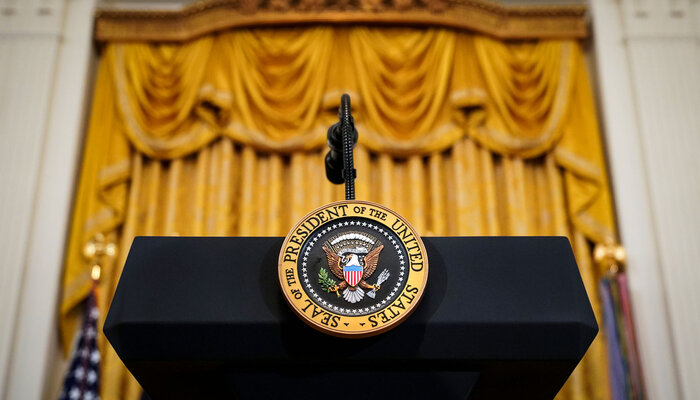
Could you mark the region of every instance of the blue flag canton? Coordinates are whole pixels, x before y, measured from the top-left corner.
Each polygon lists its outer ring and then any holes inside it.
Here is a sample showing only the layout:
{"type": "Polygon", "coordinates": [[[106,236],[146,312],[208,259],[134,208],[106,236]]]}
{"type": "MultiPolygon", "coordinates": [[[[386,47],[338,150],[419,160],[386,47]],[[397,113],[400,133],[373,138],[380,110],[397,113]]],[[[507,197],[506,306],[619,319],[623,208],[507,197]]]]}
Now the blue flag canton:
{"type": "Polygon", "coordinates": [[[65,378],[62,390],[59,396],[59,400],[99,400],[99,376],[100,354],[98,350],[96,338],[97,334],[97,323],[99,316],[99,311],[96,305],[94,293],[91,293],[87,300],[84,317],[81,329],[77,347],[73,355],[70,366],[65,378]]]}

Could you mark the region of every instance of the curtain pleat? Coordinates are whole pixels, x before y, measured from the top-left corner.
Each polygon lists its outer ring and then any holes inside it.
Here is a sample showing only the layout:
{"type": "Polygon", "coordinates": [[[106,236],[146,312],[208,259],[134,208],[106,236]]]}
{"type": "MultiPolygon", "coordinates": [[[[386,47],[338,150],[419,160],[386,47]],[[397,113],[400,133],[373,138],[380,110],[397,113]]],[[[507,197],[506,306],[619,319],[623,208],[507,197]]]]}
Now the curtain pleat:
{"type": "MultiPolygon", "coordinates": [[[[325,150],[298,152],[289,155],[261,152],[228,138],[220,138],[193,155],[171,160],[155,160],[137,153],[132,156],[127,212],[121,233],[122,243],[129,245],[128,235],[283,235],[291,225],[312,208],[344,198],[344,186],[327,183],[323,166],[325,150]]],[[[398,210],[423,232],[433,235],[571,235],[570,224],[566,217],[565,196],[563,192],[563,170],[555,164],[551,155],[530,159],[495,154],[468,138],[463,138],[448,150],[423,156],[399,157],[373,152],[362,146],[356,147],[357,187],[358,197],[386,204],[398,210]]]]}
{"type": "MultiPolygon", "coordinates": [[[[228,138],[220,138],[193,155],[171,160],[156,160],[136,153],[132,158],[128,204],[121,242],[128,246],[126,237],[135,235],[284,235],[293,222],[314,207],[344,198],[343,186],[327,183],[323,166],[325,151],[296,152],[289,155],[261,152],[228,138]]],[[[468,138],[462,138],[448,150],[423,156],[397,157],[370,151],[361,145],[357,147],[355,156],[358,175],[356,182],[358,197],[386,204],[398,210],[423,232],[433,235],[571,235],[566,213],[562,168],[555,163],[552,155],[531,159],[497,155],[468,138]]]]}
{"type": "Polygon", "coordinates": [[[426,172],[424,166],[425,164],[422,156],[413,156],[408,159],[406,172],[408,176],[402,181],[407,183],[404,186],[408,189],[406,194],[409,204],[405,214],[412,215],[411,224],[418,232],[426,232],[426,217],[424,207],[427,202],[426,194],[426,182],[424,178],[426,172]]]}
{"type": "Polygon", "coordinates": [[[257,225],[257,220],[255,217],[254,193],[258,185],[255,179],[256,167],[256,157],[253,149],[246,147],[242,152],[242,160],[241,171],[242,177],[240,207],[239,206],[240,213],[238,233],[242,236],[254,236],[258,233],[254,230],[257,225]]]}

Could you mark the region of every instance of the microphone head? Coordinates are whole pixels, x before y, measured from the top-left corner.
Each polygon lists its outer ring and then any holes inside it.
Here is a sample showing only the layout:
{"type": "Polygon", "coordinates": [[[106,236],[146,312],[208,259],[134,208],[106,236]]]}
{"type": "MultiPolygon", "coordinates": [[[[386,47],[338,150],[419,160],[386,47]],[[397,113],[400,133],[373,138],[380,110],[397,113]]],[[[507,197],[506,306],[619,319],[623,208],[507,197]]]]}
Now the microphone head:
{"type": "MultiPolygon", "coordinates": [[[[344,166],[343,153],[343,145],[342,120],[330,126],[327,132],[327,143],[330,149],[325,158],[326,175],[328,180],[335,184],[341,184],[345,182],[343,175],[344,166]]],[[[348,116],[349,124],[352,130],[353,147],[357,143],[358,137],[358,133],[354,126],[354,121],[351,115],[348,116]]],[[[349,96],[344,94],[341,100],[341,112],[344,107],[350,113],[349,104],[349,96]]],[[[342,119],[342,115],[338,116],[342,119]]]]}
{"type": "Polygon", "coordinates": [[[343,166],[342,153],[332,150],[330,150],[327,154],[325,158],[326,176],[329,181],[335,184],[340,184],[344,183],[343,173],[343,166]]]}

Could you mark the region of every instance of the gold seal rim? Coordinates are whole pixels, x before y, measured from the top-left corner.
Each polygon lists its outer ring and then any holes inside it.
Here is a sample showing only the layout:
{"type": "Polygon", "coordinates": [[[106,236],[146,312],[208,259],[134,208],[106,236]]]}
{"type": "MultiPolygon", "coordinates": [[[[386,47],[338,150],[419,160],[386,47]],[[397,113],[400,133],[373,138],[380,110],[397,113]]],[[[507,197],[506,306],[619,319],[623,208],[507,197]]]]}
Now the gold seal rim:
{"type": "MultiPolygon", "coordinates": [[[[369,201],[359,200],[342,200],[320,206],[309,212],[299,219],[287,234],[281,247],[278,259],[278,278],[281,291],[286,302],[295,314],[305,323],[316,330],[333,336],[345,338],[364,338],[377,335],[392,329],[404,322],[415,310],[421,302],[426,288],[429,271],[429,262],[424,244],[421,237],[416,230],[403,216],[383,205],[369,201]],[[300,225],[310,217],[319,212],[334,206],[343,205],[356,205],[358,204],[375,207],[399,219],[415,237],[423,257],[423,276],[418,293],[411,303],[407,305],[405,311],[396,317],[385,323],[365,330],[355,331],[344,330],[340,327],[334,328],[323,324],[306,315],[303,311],[298,308],[285,287],[287,283],[284,265],[284,251],[300,225]]],[[[300,245],[300,249],[318,228],[324,224],[319,224],[300,245]]],[[[368,216],[355,216],[361,218],[367,218],[378,222],[391,229],[386,223],[368,216]]],[[[367,317],[367,315],[354,317],[335,314],[324,309],[328,314],[351,318],[360,318],[367,317]]],[[[388,305],[375,313],[378,313],[386,310],[393,305],[393,301],[388,305]]],[[[305,294],[314,305],[323,308],[312,300],[310,296],[305,294]]],[[[298,268],[298,258],[294,268],[298,268]]],[[[409,265],[409,275],[412,270],[409,265]]]]}

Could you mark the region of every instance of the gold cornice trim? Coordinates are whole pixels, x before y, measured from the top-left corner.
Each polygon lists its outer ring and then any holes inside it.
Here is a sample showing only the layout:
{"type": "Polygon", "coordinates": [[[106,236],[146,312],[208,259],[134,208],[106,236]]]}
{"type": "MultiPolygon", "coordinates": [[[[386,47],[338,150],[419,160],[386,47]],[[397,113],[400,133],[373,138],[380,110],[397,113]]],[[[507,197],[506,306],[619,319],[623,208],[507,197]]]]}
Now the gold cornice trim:
{"type": "Polygon", "coordinates": [[[95,37],[98,42],[117,41],[184,41],[221,30],[259,26],[278,26],[308,24],[348,24],[361,23],[386,25],[439,26],[474,31],[501,39],[583,38],[588,34],[586,22],[586,7],[581,5],[551,6],[506,6],[486,0],[206,0],[194,3],[176,11],[99,10],[96,14],[95,37]]]}

